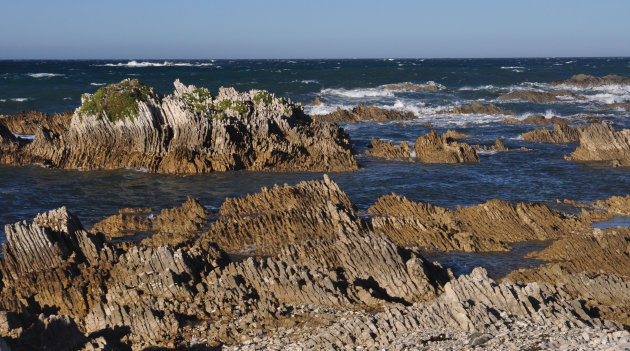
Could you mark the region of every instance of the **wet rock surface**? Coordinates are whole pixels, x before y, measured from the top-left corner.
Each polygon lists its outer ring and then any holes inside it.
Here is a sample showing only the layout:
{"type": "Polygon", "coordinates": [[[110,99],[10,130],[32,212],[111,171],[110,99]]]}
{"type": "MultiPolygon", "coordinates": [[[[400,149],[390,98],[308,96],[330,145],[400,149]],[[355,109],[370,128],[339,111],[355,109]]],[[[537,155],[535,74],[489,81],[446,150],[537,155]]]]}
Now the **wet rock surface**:
{"type": "Polygon", "coordinates": [[[431,132],[422,136],[418,137],[414,145],[417,161],[427,163],[472,163],[479,162],[479,157],[473,147],[468,144],[456,141],[444,135],[439,135],[434,129],[431,132]]]}
{"type": "Polygon", "coordinates": [[[407,142],[403,141],[398,145],[375,138],[373,138],[369,146],[368,145],[370,155],[375,157],[391,159],[402,159],[400,160],[414,161],[411,157],[411,149],[407,142]]]}
{"type": "Polygon", "coordinates": [[[578,128],[574,128],[565,124],[554,124],[553,129],[543,128],[524,133],[522,135],[523,140],[535,142],[552,143],[573,143],[578,142],[580,133],[578,128]]]}
{"type": "Polygon", "coordinates": [[[532,91],[516,91],[501,95],[496,99],[501,100],[518,100],[527,101],[533,103],[542,103],[559,102],[563,101],[562,97],[572,99],[579,98],[579,96],[567,90],[555,90],[550,92],[532,91]]]}
{"type": "Polygon", "coordinates": [[[336,111],[326,115],[315,115],[312,117],[314,121],[325,122],[349,122],[368,121],[381,122],[401,120],[411,120],[416,119],[415,115],[410,112],[402,112],[394,110],[381,109],[375,106],[367,106],[360,104],[351,110],[342,109],[338,107],[336,111]]]}
{"type": "Polygon", "coordinates": [[[131,168],[145,169],[150,172],[188,174],[244,169],[286,171],[349,171],[357,169],[348,136],[337,125],[316,123],[303,113],[302,106],[262,91],[238,92],[231,88],[221,88],[215,97],[204,89],[175,82],[175,92],[163,98],[154,94],[151,89],[136,81],[126,80],[116,85],[109,85],[104,92],[83,96],[83,105],[74,112],[69,129],[61,132],[40,126],[33,142],[21,148],[10,158],[3,157],[6,164],[24,164],[37,163],[56,168],[102,169],[131,168]],[[118,106],[107,100],[108,94],[131,94],[131,105],[118,106]]]}
{"type": "Polygon", "coordinates": [[[582,88],[589,88],[602,86],[607,85],[630,85],[630,77],[625,77],[617,75],[608,75],[601,77],[597,77],[589,75],[581,74],[577,74],[568,79],[555,81],[551,83],[551,86],[568,86],[582,88]]]}

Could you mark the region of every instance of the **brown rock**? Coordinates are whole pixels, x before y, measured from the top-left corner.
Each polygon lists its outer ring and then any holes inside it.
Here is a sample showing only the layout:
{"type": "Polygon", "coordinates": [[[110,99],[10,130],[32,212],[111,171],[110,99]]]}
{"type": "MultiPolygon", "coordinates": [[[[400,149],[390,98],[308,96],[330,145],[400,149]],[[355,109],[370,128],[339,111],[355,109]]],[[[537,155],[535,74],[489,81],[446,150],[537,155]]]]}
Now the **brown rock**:
{"type": "Polygon", "coordinates": [[[579,138],[580,146],[569,156],[564,158],[574,161],[606,161],[611,162],[615,161],[619,164],[625,166],[630,165],[630,130],[626,129],[618,131],[612,127],[605,124],[595,124],[579,129],[579,138]]]}
{"type": "Polygon", "coordinates": [[[588,88],[597,87],[605,85],[630,85],[630,78],[616,75],[607,75],[602,77],[598,77],[582,74],[577,74],[566,80],[560,80],[552,82],[551,86],[565,85],[570,86],[582,88],[588,88]]]}
{"type": "Polygon", "coordinates": [[[554,124],[554,129],[552,130],[546,128],[536,129],[530,132],[522,133],[523,140],[535,142],[554,143],[573,143],[579,141],[579,130],[575,128],[569,126],[565,124],[554,124]]]}
{"type": "Polygon", "coordinates": [[[479,158],[475,150],[469,145],[465,143],[460,143],[443,135],[441,136],[434,130],[429,133],[419,137],[415,143],[416,158],[418,162],[431,163],[470,163],[479,162],[479,158]]]}
{"type": "Polygon", "coordinates": [[[144,213],[151,213],[152,209],[137,209],[128,208],[124,209],[120,209],[118,214],[107,218],[95,224],[90,231],[93,233],[103,233],[108,240],[119,237],[134,235],[140,232],[151,230],[151,221],[147,216],[137,215],[144,213]]]}
{"type": "Polygon", "coordinates": [[[59,114],[52,115],[34,111],[27,112],[22,110],[14,115],[0,115],[0,123],[4,123],[12,133],[23,135],[35,135],[39,127],[41,126],[59,135],[69,129],[73,112],[69,111],[59,114]]]}
{"type": "Polygon", "coordinates": [[[402,83],[398,84],[389,84],[384,86],[385,89],[390,90],[421,90],[438,92],[439,91],[443,91],[448,90],[443,87],[439,85],[435,84],[430,84],[422,85],[410,83],[402,83]]]}
{"type": "Polygon", "coordinates": [[[616,103],[608,104],[601,106],[597,107],[600,109],[615,109],[619,108],[624,109],[627,111],[630,111],[630,102],[627,102],[623,103],[616,103]]]}
{"type": "Polygon", "coordinates": [[[311,106],[315,106],[324,104],[317,96],[310,104],[311,106]]]}
{"type": "Polygon", "coordinates": [[[442,135],[446,137],[446,138],[457,139],[468,138],[472,138],[473,136],[469,134],[461,133],[455,130],[451,130],[449,129],[442,135]]]}
{"type": "Polygon", "coordinates": [[[560,102],[564,100],[557,98],[560,96],[568,96],[572,98],[583,98],[569,91],[565,90],[555,90],[550,92],[530,91],[526,91],[516,91],[501,95],[496,99],[501,100],[520,100],[527,101],[533,103],[541,103],[560,102]]]}
{"type": "Polygon", "coordinates": [[[372,138],[371,144],[368,147],[370,148],[369,153],[371,156],[383,158],[394,159],[402,159],[410,161],[414,161],[411,157],[411,149],[407,143],[408,142],[402,141],[399,145],[395,145],[390,142],[386,142],[376,138],[372,138]]]}
{"type": "Polygon", "coordinates": [[[481,150],[488,151],[505,151],[509,150],[498,137],[497,139],[496,137],[495,144],[490,146],[484,145],[485,146],[478,145],[474,146],[477,151],[481,150]]]}
{"type": "Polygon", "coordinates": [[[502,110],[492,104],[487,105],[483,105],[477,102],[474,102],[470,105],[465,105],[453,107],[451,110],[439,111],[436,113],[444,114],[448,113],[455,114],[493,114],[514,115],[514,112],[502,110]]]}
{"type": "Polygon", "coordinates": [[[403,112],[392,110],[381,109],[374,106],[367,106],[360,104],[351,110],[344,110],[338,107],[336,112],[325,115],[315,115],[312,117],[314,121],[327,122],[348,122],[369,121],[382,122],[400,120],[411,120],[416,119],[415,115],[410,112],[403,112]]]}

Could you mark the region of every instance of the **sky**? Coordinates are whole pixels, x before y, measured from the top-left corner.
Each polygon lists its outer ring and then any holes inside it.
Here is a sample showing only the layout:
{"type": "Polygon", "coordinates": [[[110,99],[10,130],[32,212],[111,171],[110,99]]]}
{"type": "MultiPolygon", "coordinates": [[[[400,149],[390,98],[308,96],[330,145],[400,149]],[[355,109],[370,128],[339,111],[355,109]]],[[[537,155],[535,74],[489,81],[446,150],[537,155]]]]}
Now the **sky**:
{"type": "Polygon", "coordinates": [[[535,57],[614,56],[630,56],[630,0],[520,0],[444,0],[440,1],[404,0],[377,1],[373,0],[257,0],[204,1],[200,0],[106,0],[102,1],[38,0],[0,0],[0,59],[162,59],[326,58],[535,57]]]}

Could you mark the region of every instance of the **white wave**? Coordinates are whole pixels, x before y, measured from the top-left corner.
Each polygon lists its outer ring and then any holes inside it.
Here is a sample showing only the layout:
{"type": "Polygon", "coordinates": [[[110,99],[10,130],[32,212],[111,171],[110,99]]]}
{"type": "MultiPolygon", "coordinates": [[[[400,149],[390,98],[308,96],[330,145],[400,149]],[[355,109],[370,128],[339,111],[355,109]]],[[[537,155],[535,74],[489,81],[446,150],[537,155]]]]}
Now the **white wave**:
{"type": "Polygon", "coordinates": [[[64,74],[52,73],[29,73],[25,74],[33,78],[47,78],[59,76],[64,76],[64,74]]]}
{"type": "Polygon", "coordinates": [[[320,82],[317,80],[301,80],[300,82],[304,84],[317,84],[320,82]]]}
{"type": "Polygon", "coordinates": [[[64,97],[63,100],[72,100],[72,97],[64,97]]]}
{"type": "Polygon", "coordinates": [[[107,84],[105,83],[95,83],[93,82],[89,84],[92,86],[103,86],[107,84]]]}
{"type": "Polygon", "coordinates": [[[510,69],[508,70],[515,69],[525,69],[525,67],[519,66],[502,66],[499,68],[504,69],[510,69]]]}
{"type": "MultiPolygon", "coordinates": [[[[194,64],[183,62],[175,62],[165,61],[161,63],[142,61],[144,62],[140,62],[133,60],[125,63],[121,62],[122,63],[109,63],[101,65],[96,65],[94,66],[115,67],[129,67],[133,68],[152,67],[168,67],[177,66],[190,67],[194,64]]],[[[198,65],[209,65],[203,63],[198,65]]]]}
{"type": "Polygon", "coordinates": [[[477,150],[477,154],[484,155],[492,155],[496,154],[500,152],[499,150],[477,150]]]}
{"type": "MultiPolygon", "coordinates": [[[[379,88],[384,89],[389,86],[402,86],[407,84],[410,85],[429,86],[433,86],[439,89],[445,90],[446,88],[444,85],[437,83],[434,81],[428,81],[424,83],[415,83],[407,81],[406,82],[394,83],[382,85],[377,88],[379,88]]],[[[414,89],[386,89],[389,90],[407,91],[411,91],[414,89]]]]}
{"type": "Polygon", "coordinates": [[[35,135],[26,135],[16,134],[14,133],[13,135],[18,138],[25,139],[31,141],[33,141],[35,137],[35,135]]]}
{"type": "Polygon", "coordinates": [[[562,63],[555,63],[552,65],[557,66],[561,66],[564,64],[562,63]]]}
{"type": "Polygon", "coordinates": [[[30,98],[12,98],[9,100],[16,102],[24,102],[30,100],[30,98]]]}
{"type": "Polygon", "coordinates": [[[489,84],[490,85],[484,85],[475,87],[467,86],[465,86],[457,89],[460,91],[470,91],[489,90],[493,90],[497,88],[493,85],[489,84]]]}
{"type": "Polygon", "coordinates": [[[573,60],[572,60],[571,61],[567,61],[564,63],[569,64],[577,62],[573,60]]]}
{"type": "Polygon", "coordinates": [[[8,100],[4,99],[0,99],[0,102],[5,102],[8,100]]]}
{"type": "Polygon", "coordinates": [[[394,92],[383,88],[364,88],[348,89],[340,88],[338,89],[325,89],[321,91],[321,94],[328,95],[333,95],[348,98],[359,99],[363,98],[382,97],[394,97],[394,92]]]}
{"type": "Polygon", "coordinates": [[[350,109],[354,107],[355,106],[349,105],[335,105],[322,104],[318,105],[308,105],[304,107],[305,113],[311,115],[325,115],[336,111],[338,107],[342,109],[350,109]]]}

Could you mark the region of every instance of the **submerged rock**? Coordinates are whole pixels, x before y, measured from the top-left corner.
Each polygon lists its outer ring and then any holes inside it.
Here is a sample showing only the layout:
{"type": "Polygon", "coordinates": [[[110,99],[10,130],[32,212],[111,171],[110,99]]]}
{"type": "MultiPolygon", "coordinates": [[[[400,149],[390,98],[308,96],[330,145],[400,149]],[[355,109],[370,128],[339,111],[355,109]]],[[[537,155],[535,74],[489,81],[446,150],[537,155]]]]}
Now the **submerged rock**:
{"type": "Polygon", "coordinates": [[[401,159],[410,161],[414,161],[411,157],[411,149],[406,141],[402,141],[399,145],[395,145],[390,142],[386,142],[376,138],[372,138],[370,145],[368,145],[369,149],[369,154],[375,157],[391,159],[401,159]]]}
{"type": "Polygon", "coordinates": [[[252,170],[299,171],[349,171],[358,169],[348,137],[337,125],[315,123],[303,113],[302,106],[263,91],[238,92],[231,88],[221,88],[217,96],[212,96],[206,89],[187,86],[175,81],[175,93],[161,98],[150,88],[135,80],[125,80],[120,83],[101,88],[94,95],[84,94],[82,106],[74,112],[69,129],[61,134],[44,128],[39,129],[33,142],[22,148],[14,158],[20,160],[11,164],[41,163],[54,168],[111,169],[130,167],[145,169],[151,172],[185,174],[244,169],[252,170]]]}
{"type": "Polygon", "coordinates": [[[400,120],[411,120],[416,119],[415,115],[410,112],[399,112],[401,111],[383,109],[373,106],[367,106],[360,104],[351,110],[342,109],[338,107],[336,112],[325,115],[315,115],[312,117],[314,121],[327,122],[343,122],[347,123],[351,122],[366,121],[382,122],[400,120]]]}
{"type": "Polygon", "coordinates": [[[35,135],[37,132],[40,126],[56,134],[61,134],[69,129],[73,113],[71,110],[64,113],[52,115],[34,111],[22,111],[12,115],[0,115],[0,123],[4,123],[7,128],[13,133],[21,135],[35,135]]]}
{"type": "Polygon", "coordinates": [[[589,88],[602,86],[607,85],[630,85],[630,77],[625,77],[617,75],[608,75],[601,77],[597,77],[589,75],[582,74],[578,74],[573,76],[569,79],[563,80],[558,80],[551,83],[551,86],[556,86],[563,85],[581,88],[589,88]]]}
{"type": "Polygon", "coordinates": [[[524,91],[516,91],[501,95],[496,99],[501,100],[520,100],[527,101],[533,103],[543,103],[558,102],[565,101],[558,97],[564,96],[575,99],[581,97],[569,91],[565,90],[555,90],[550,92],[530,91],[524,91]]]}
{"type": "Polygon", "coordinates": [[[625,129],[617,131],[611,126],[604,124],[595,124],[579,129],[579,139],[580,145],[569,157],[565,156],[566,160],[579,161],[608,161],[611,165],[626,166],[630,166],[630,129],[625,129]]]}
{"type": "Polygon", "coordinates": [[[444,114],[448,113],[455,114],[487,114],[491,115],[496,114],[510,115],[514,115],[514,112],[502,110],[492,104],[486,105],[476,102],[474,102],[470,105],[455,106],[451,110],[439,111],[436,113],[444,114]]]}
{"type": "Polygon", "coordinates": [[[474,149],[468,144],[458,142],[444,135],[439,135],[434,129],[431,132],[417,138],[415,145],[416,158],[418,162],[431,163],[472,163],[479,162],[479,157],[474,149]]]}
{"type": "Polygon", "coordinates": [[[574,128],[564,124],[554,124],[554,128],[553,130],[545,128],[537,129],[521,134],[524,140],[533,142],[554,143],[574,143],[579,141],[579,129],[574,128]]]}

